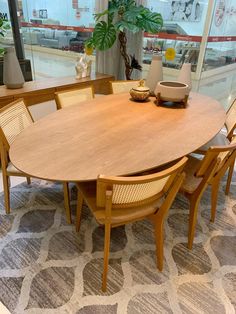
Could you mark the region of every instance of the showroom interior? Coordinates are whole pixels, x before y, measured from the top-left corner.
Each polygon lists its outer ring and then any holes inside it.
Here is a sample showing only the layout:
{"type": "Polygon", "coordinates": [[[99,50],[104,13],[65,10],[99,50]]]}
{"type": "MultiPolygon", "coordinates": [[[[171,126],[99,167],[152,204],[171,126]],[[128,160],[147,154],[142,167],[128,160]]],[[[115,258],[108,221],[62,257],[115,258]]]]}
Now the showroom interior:
{"type": "MultiPolygon", "coordinates": [[[[236,153],[236,25],[236,0],[0,0],[0,123],[1,160],[0,181],[0,314],[27,314],[154,313],[223,313],[232,314],[236,312],[236,178],[234,162],[236,153]],[[163,23],[159,32],[147,32],[144,27],[140,32],[127,32],[127,55],[139,63],[132,71],[132,80],[127,80],[118,37],[111,49],[104,51],[88,46],[99,20],[108,21],[104,17],[112,6],[111,17],[120,20],[114,9],[117,5],[125,8],[128,2],[131,7],[146,7],[151,16],[157,12],[161,15],[163,23]],[[145,220],[121,200],[121,209],[114,203],[115,215],[111,214],[116,186],[123,184],[124,190],[118,190],[117,198],[123,198],[133,178],[133,186],[140,184],[140,188],[127,197],[135,200],[132,204],[142,207],[147,203],[136,197],[152,190],[153,176],[159,172],[163,181],[169,172],[170,185],[165,182],[155,201],[162,202],[161,209],[168,207],[164,214],[151,213],[149,206],[145,213],[145,220]],[[176,82],[186,85],[185,95],[180,99],[166,99],[148,85],[152,79],[156,87],[159,81],[176,82]],[[4,110],[18,101],[28,117],[18,121],[16,111],[12,129],[7,129],[10,141],[4,131],[4,110]],[[18,69],[11,63],[11,74],[7,75],[7,51],[12,48],[23,79],[22,86],[7,86],[7,78],[17,76],[18,69]],[[84,95],[72,98],[79,103],[78,108],[70,108],[70,98],[60,99],[60,93],[73,92],[84,89],[84,95]],[[109,266],[105,267],[107,223],[112,229],[109,241],[109,266]],[[188,63],[188,83],[180,80],[180,75],[188,63]],[[158,247],[158,232],[163,232],[164,254],[158,247]],[[157,70],[162,72],[155,75],[155,60],[159,60],[157,70]],[[121,83],[120,91],[116,92],[114,82],[121,83]],[[192,176],[188,187],[183,184],[192,176]],[[96,20],[96,13],[105,13],[96,20]],[[144,98],[134,98],[140,92],[144,98]],[[101,208],[105,209],[105,219],[101,213],[101,208]],[[8,202],[6,196],[6,184],[8,189],[8,202]],[[220,133],[220,141],[214,140],[220,133]],[[4,166],[7,174],[4,182],[4,166]],[[15,170],[21,173],[18,177],[15,170]]],[[[136,18],[133,12],[128,23],[136,18]]]]}

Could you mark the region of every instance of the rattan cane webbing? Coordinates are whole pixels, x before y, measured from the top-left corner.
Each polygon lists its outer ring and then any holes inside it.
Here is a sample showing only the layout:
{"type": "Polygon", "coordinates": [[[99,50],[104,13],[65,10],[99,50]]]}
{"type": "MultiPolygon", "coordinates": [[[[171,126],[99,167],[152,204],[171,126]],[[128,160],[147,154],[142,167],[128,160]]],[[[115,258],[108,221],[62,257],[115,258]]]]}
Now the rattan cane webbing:
{"type": "Polygon", "coordinates": [[[0,126],[9,144],[9,145],[15,140],[16,136],[20,133],[27,127],[33,123],[32,119],[23,101],[22,100],[17,103],[15,103],[2,112],[0,114],[0,126]]]}
{"type": "Polygon", "coordinates": [[[76,105],[80,102],[92,100],[94,98],[93,94],[93,90],[92,87],[88,87],[88,88],[79,89],[65,92],[59,92],[56,94],[59,100],[59,104],[61,108],[63,108],[71,106],[76,105]]]}
{"type": "Polygon", "coordinates": [[[111,84],[112,86],[113,94],[129,92],[132,88],[137,88],[139,84],[137,83],[140,81],[136,81],[130,80],[132,81],[112,81],[111,84]]]}
{"type": "Polygon", "coordinates": [[[132,184],[128,185],[116,184],[113,185],[113,190],[112,203],[115,204],[123,204],[141,201],[149,198],[157,194],[162,191],[166,183],[169,178],[169,176],[166,177],[152,182],[143,183],[139,184],[132,184]]]}

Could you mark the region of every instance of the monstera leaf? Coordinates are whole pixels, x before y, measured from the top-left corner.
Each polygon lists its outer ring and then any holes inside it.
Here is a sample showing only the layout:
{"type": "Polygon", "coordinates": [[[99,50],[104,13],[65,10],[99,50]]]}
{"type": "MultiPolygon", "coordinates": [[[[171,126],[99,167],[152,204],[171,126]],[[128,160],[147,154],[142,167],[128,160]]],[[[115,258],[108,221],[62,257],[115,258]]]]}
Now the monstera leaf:
{"type": "Polygon", "coordinates": [[[121,20],[122,21],[118,21],[115,25],[115,26],[118,31],[122,31],[122,32],[126,30],[128,30],[132,32],[132,33],[136,33],[141,30],[140,29],[139,27],[132,23],[127,21],[121,20]]]}
{"type": "Polygon", "coordinates": [[[150,33],[158,33],[163,25],[163,21],[162,17],[159,13],[155,13],[148,10],[146,10],[145,13],[141,14],[137,19],[137,26],[141,27],[139,28],[150,33]]]}
{"type": "Polygon", "coordinates": [[[141,67],[134,56],[127,55],[127,31],[134,33],[141,31],[146,31],[154,34],[159,32],[163,24],[162,18],[160,14],[152,11],[142,5],[138,5],[135,0],[108,0],[108,9],[95,15],[96,25],[92,36],[85,44],[87,48],[93,48],[104,51],[112,47],[118,37],[120,48],[120,52],[124,60],[125,66],[125,74],[127,80],[131,79],[131,76],[133,69],[141,70],[141,67]],[[107,22],[98,20],[105,18],[107,22]]]}
{"type": "Polygon", "coordinates": [[[110,23],[107,23],[103,21],[100,21],[100,22],[96,24],[93,34],[93,38],[95,47],[98,49],[103,51],[112,47],[116,39],[116,29],[114,25],[110,23]]]}

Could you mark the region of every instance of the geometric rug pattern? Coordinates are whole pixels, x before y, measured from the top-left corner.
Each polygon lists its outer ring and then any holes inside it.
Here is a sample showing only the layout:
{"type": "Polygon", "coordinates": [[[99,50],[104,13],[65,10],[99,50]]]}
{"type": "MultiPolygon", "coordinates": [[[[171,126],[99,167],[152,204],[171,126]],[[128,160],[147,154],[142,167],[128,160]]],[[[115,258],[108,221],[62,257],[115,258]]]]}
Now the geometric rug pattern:
{"type": "MultiPolygon", "coordinates": [[[[103,256],[103,243],[104,229],[98,225],[84,204],[80,232],[76,234],[74,226],[66,224],[63,202],[62,185],[36,180],[29,186],[23,183],[11,189],[11,215],[5,215],[3,204],[3,193],[0,197],[0,300],[12,313],[21,314],[63,314],[67,313],[76,314],[94,314],[179,313],[193,314],[198,313],[226,313],[231,314],[236,313],[236,181],[234,176],[230,196],[226,197],[223,191],[225,184],[224,177],[219,194],[215,224],[210,223],[210,188],[205,192],[200,205],[195,239],[192,251],[187,248],[188,214],[188,202],[183,196],[178,196],[169,212],[165,225],[164,253],[165,257],[163,272],[159,272],[156,267],[153,227],[149,221],[143,221],[112,229],[107,290],[106,294],[101,291],[101,280],[103,256]]],[[[72,205],[74,212],[76,204],[76,191],[73,187],[72,205]]]]}

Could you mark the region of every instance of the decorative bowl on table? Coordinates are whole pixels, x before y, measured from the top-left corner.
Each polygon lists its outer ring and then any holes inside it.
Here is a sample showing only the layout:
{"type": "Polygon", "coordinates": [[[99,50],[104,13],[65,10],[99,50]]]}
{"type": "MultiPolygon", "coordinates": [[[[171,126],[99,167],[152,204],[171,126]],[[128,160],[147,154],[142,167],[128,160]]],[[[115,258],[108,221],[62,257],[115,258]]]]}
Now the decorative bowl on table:
{"type": "Polygon", "coordinates": [[[157,85],[155,92],[157,99],[158,104],[160,104],[163,102],[173,102],[182,103],[186,108],[189,94],[189,87],[187,84],[174,81],[159,81],[157,85]]]}
{"type": "Polygon", "coordinates": [[[133,100],[143,102],[147,100],[149,98],[150,94],[150,90],[145,84],[144,80],[142,80],[139,82],[139,86],[135,87],[137,88],[133,88],[130,90],[130,94],[133,100]]]}

